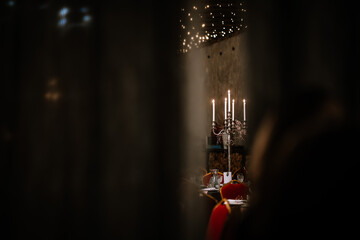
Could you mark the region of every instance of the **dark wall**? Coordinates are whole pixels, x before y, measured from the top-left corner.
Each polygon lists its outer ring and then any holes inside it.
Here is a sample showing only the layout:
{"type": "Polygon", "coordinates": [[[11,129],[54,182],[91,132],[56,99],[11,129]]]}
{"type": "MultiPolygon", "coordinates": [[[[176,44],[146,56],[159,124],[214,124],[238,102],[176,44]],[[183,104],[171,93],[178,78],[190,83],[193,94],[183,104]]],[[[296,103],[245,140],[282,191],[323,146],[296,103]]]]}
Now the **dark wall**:
{"type": "Polygon", "coordinates": [[[16,1],[11,7],[6,0],[1,3],[1,123],[1,190],[1,238],[21,239],[25,238],[56,239],[92,238],[97,239],[142,239],[150,237],[178,239],[178,207],[176,187],[179,167],[179,145],[176,137],[181,129],[179,119],[179,91],[178,84],[182,74],[177,71],[177,18],[178,2],[173,2],[166,11],[160,8],[164,2],[130,1],[16,1]],[[64,27],[59,26],[59,10],[65,6],[69,8],[68,21],[64,27]],[[91,22],[82,23],[81,7],[87,7],[91,22]],[[173,141],[164,141],[167,137],[173,141]]]}

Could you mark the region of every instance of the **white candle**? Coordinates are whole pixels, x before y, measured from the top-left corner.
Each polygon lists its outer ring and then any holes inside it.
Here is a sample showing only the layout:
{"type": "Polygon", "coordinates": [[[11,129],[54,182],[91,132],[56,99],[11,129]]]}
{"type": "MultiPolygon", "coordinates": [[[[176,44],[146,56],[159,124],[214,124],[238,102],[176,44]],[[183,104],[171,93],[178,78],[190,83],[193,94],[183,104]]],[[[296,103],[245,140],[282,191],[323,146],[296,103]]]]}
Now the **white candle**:
{"type": "Polygon", "coordinates": [[[244,121],[246,121],[246,101],[247,100],[243,99],[243,111],[244,117],[244,121]]]}
{"type": "Polygon", "coordinates": [[[216,100],[212,99],[212,104],[213,110],[212,121],[215,122],[215,101],[216,100]]]}
{"type": "Polygon", "coordinates": [[[228,90],[228,111],[230,112],[231,111],[230,106],[230,98],[231,100],[230,95],[230,90],[228,90]]]}
{"type": "Polygon", "coordinates": [[[227,98],[225,98],[225,112],[224,110],[225,114],[225,119],[227,119],[227,98]]]}
{"type": "Polygon", "coordinates": [[[234,109],[235,101],[233,98],[232,103],[232,119],[234,122],[234,116],[235,114],[234,109]]]}

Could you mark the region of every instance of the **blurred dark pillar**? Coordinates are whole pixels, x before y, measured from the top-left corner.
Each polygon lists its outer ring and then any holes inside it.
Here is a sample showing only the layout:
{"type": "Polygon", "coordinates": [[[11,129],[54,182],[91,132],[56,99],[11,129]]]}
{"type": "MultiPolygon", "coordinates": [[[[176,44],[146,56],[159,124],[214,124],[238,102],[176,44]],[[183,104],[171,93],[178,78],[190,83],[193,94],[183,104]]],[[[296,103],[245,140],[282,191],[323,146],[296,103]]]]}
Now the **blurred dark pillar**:
{"type": "Polygon", "coordinates": [[[16,1],[12,7],[2,2],[1,28],[3,38],[1,48],[1,137],[1,185],[3,192],[1,218],[1,235],[13,239],[35,238],[40,239],[136,239],[154,238],[178,239],[178,222],[177,182],[180,169],[179,136],[181,132],[179,86],[182,75],[177,69],[177,30],[179,2],[119,1],[34,1],[16,1]],[[68,23],[63,27],[59,26],[59,12],[62,7],[69,7],[68,23]],[[91,16],[91,21],[85,25],[82,21],[85,13],[91,16]]]}
{"type": "Polygon", "coordinates": [[[243,239],[287,239],[291,236],[301,239],[313,236],[347,238],[358,231],[351,217],[357,215],[358,211],[357,176],[357,160],[353,156],[357,155],[357,135],[359,131],[359,69],[359,20],[356,8],[351,1],[320,1],[250,0],[248,4],[248,26],[251,75],[251,97],[255,111],[251,112],[253,121],[250,125],[251,131],[256,131],[265,114],[271,112],[275,118],[275,125],[269,120],[262,125],[263,131],[255,141],[254,153],[258,153],[251,170],[259,175],[256,180],[248,219],[234,227],[234,236],[239,236],[243,239]],[[333,198],[338,189],[346,195],[340,197],[345,203],[339,208],[334,208],[327,200],[333,198]],[[336,109],[340,109],[339,115],[323,111],[326,107],[327,101],[336,109]],[[304,203],[302,196],[309,196],[309,201],[304,203]],[[341,116],[338,121],[334,116],[341,116]],[[334,173],[331,178],[328,173],[334,173]]]}
{"type": "Polygon", "coordinates": [[[318,87],[341,101],[346,111],[347,122],[354,125],[359,122],[359,85],[357,68],[359,56],[359,40],[358,27],[359,21],[351,1],[334,2],[330,1],[290,1],[278,0],[272,1],[254,0],[248,2],[248,20],[249,44],[251,73],[250,92],[254,107],[257,111],[251,112],[254,122],[250,127],[252,132],[256,131],[259,123],[263,118],[265,113],[284,106],[299,86],[318,87]]]}

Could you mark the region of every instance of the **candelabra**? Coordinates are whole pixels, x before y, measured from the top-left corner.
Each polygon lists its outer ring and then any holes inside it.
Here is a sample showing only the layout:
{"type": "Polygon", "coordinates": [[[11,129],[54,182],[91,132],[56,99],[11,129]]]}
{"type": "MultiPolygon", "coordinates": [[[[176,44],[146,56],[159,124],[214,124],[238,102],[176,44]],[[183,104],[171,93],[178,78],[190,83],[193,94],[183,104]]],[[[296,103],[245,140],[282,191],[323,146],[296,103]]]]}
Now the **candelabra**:
{"type": "Polygon", "coordinates": [[[224,148],[227,148],[228,156],[228,172],[224,172],[224,183],[225,183],[231,180],[231,150],[232,138],[237,134],[243,141],[246,134],[246,113],[245,109],[246,105],[246,101],[247,100],[243,99],[243,122],[239,121],[240,120],[235,120],[235,99],[232,99],[232,111],[230,105],[231,98],[230,97],[230,90],[228,90],[228,98],[225,97],[224,108],[225,106],[224,115],[224,125],[221,131],[217,133],[215,131],[216,124],[215,121],[215,99],[212,100],[213,113],[212,118],[212,132],[216,137],[221,136],[223,141],[224,148]]]}
{"type": "Polygon", "coordinates": [[[246,120],[242,121],[236,120],[232,117],[232,112],[228,111],[230,112],[227,112],[227,118],[224,119],[224,125],[222,129],[222,130],[217,133],[215,131],[216,124],[215,121],[212,121],[212,132],[216,137],[221,136],[223,140],[223,144],[224,148],[228,148],[227,149],[228,169],[227,176],[231,176],[231,146],[233,142],[232,138],[237,134],[238,134],[241,139],[245,140],[246,132],[246,120]]]}

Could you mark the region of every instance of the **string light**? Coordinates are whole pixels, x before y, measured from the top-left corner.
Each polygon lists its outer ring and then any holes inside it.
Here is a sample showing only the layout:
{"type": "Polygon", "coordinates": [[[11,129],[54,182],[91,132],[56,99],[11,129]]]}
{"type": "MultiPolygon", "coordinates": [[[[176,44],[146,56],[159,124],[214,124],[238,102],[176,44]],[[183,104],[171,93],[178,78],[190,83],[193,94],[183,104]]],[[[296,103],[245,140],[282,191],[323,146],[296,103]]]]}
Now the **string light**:
{"type": "Polygon", "coordinates": [[[192,0],[194,2],[189,9],[184,8],[180,8],[181,17],[180,21],[180,52],[185,53],[194,48],[198,48],[237,34],[247,29],[246,20],[246,15],[245,0],[192,0]],[[192,29],[191,32],[186,29],[192,29]]]}

